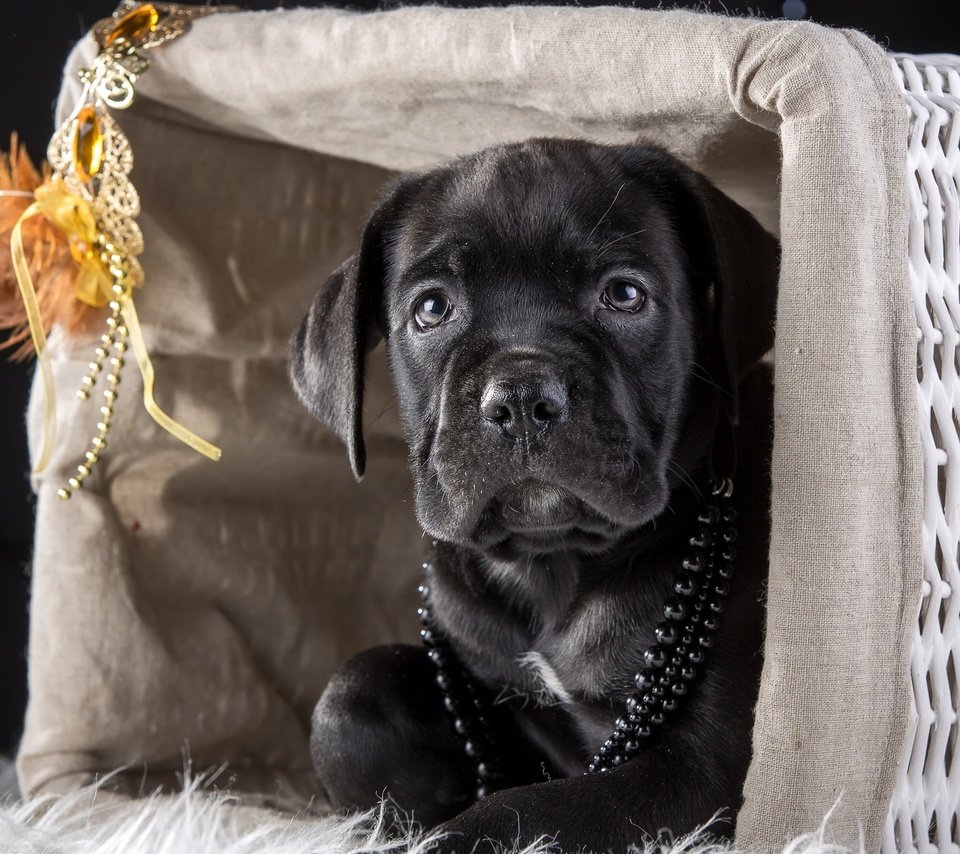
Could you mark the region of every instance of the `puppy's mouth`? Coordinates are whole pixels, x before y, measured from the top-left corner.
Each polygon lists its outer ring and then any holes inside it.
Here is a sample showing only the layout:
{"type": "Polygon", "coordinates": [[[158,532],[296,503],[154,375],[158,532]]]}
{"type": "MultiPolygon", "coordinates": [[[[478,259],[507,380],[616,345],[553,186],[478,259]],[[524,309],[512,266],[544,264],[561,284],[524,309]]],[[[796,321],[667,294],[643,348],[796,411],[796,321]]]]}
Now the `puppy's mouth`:
{"type": "Polygon", "coordinates": [[[512,552],[518,550],[544,553],[558,550],[583,549],[590,551],[606,547],[619,528],[601,515],[568,489],[559,485],[532,480],[509,485],[498,493],[485,508],[471,539],[482,548],[494,552],[512,552]]]}

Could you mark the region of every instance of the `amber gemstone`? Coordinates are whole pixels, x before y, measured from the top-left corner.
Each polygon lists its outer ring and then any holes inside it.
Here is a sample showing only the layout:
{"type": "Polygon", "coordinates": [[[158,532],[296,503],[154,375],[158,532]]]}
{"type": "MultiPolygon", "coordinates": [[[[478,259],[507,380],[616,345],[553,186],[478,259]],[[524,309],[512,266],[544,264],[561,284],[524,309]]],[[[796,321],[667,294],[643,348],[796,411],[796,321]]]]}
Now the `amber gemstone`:
{"type": "Polygon", "coordinates": [[[77,116],[73,140],[73,164],[78,176],[82,181],[87,182],[100,171],[103,164],[104,154],[104,139],[100,121],[93,106],[82,107],[77,116]]]}
{"type": "Polygon", "coordinates": [[[108,47],[121,38],[136,45],[149,33],[153,32],[156,28],[160,17],[157,9],[151,3],[145,3],[133,9],[121,17],[115,26],[104,38],[104,47],[108,47]]]}

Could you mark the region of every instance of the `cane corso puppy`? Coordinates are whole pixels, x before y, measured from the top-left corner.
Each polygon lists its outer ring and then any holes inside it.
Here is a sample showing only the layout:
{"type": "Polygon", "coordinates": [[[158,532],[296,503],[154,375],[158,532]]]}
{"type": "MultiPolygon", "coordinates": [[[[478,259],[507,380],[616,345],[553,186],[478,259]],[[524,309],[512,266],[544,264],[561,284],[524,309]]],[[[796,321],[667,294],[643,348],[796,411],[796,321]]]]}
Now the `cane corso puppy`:
{"type": "MultiPolygon", "coordinates": [[[[311,747],[318,775],[334,806],[367,809],[385,794],[422,825],[448,832],[440,847],[465,853],[496,841],[511,846],[547,836],[565,850],[624,851],[667,830],[678,835],[714,818],[714,831],[730,832],[751,753],[751,726],[761,664],[763,614],[760,602],[766,573],[770,395],[757,361],[771,347],[779,246],[747,212],[665,151],[645,145],[608,146],[573,140],[539,139],[491,148],[395,182],[368,219],[357,252],[324,283],[292,341],[291,375],[303,403],[342,438],[357,478],[366,466],[361,421],[365,354],[385,340],[409,452],[417,517],[434,543],[426,567],[426,648],[398,645],[371,649],[350,660],[335,674],[315,709],[311,747]],[[734,473],[739,555],[707,660],[698,668],[677,668],[692,680],[680,701],[662,702],[655,732],[602,772],[584,773],[625,714],[640,670],[672,665],[651,652],[666,612],[684,616],[671,595],[713,483],[734,473]]],[[[644,706],[633,721],[656,717],[644,706]]]]}

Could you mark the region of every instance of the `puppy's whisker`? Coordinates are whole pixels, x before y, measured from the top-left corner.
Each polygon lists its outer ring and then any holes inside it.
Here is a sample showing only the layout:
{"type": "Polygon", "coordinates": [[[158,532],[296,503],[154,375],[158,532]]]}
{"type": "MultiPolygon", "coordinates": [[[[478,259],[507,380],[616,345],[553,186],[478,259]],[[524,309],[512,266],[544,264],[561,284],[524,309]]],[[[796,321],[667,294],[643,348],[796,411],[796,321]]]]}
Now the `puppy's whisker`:
{"type": "Polygon", "coordinates": [[[695,362],[693,363],[691,372],[693,376],[712,386],[725,394],[728,394],[728,390],[716,382],[705,367],[695,362]]]}
{"type": "Polygon", "coordinates": [[[613,199],[608,207],[597,222],[587,237],[588,242],[603,221],[613,208],[620,194],[625,187],[625,183],[622,183],[618,189],[613,199]]]}
{"type": "Polygon", "coordinates": [[[697,497],[702,500],[702,493],[694,478],[681,466],[672,460],[668,460],[668,465],[671,470],[680,477],[682,482],[689,486],[697,497]]]}
{"type": "Polygon", "coordinates": [[[600,252],[606,248],[620,241],[639,234],[644,233],[648,230],[646,229],[639,229],[631,233],[622,235],[619,237],[609,240],[600,246],[597,251],[600,252]]]}
{"type": "Polygon", "coordinates": [[[396,409],[397,403],[395,399],[393,399],[384,404],[384,405],[376,416],[372,419],[371,424],[372,425],[378,424],[382,417],[392,410],[396,409]]]}

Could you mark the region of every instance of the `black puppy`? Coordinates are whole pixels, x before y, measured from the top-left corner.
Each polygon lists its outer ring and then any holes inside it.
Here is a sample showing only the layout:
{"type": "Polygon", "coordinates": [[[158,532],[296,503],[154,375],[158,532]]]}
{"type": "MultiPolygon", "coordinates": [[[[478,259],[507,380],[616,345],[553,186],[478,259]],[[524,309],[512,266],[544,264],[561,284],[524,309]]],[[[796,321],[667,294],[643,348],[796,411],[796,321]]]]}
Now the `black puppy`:
{"type": "MultiPolygon", "coordinates": [[[[609,147],[573,140],[541,139],[495,147],[396,182],[363,230],[360,248],[322,287],[292,343],[291,374],[300,399],[344,440],[357,477],[365,470],[361,413],[364,355],[384,337],[409,447],[418,519],[436,541],[428,562],[428,641],[435,651],[401,645],[372,649],[347,662],[332,678],[314,713],[312,751],[319,778],[336,806],[367,809],[385,793],[423,825],[451,832],[443,846],[466,853],[485,837],[511,845],[547,835],[567,850],[621,851],[667,828],[678,834],[738,808],[747,765],[762,646],[761,594],[766,572],[770,413],[766,382],[746,372],[772,344],[778,249],[775,241],[741,208],[663,150],[642,146],[609,147]],[[708,658],[697,674],[678,659],[655,660],[674,638],[649,653],[666,604],[682,625],[672,587],[709,497],[709,484],[732,474],[736,457],[737,571],[708,658]],[[626,712],[636,673],[658,665],[689,677],[689,692],[660,709],[654,732],[606,772],[583,773],[626,712]]],[[[632,732],[624,723],[608,749],[616,752],[632,732]]]]}

